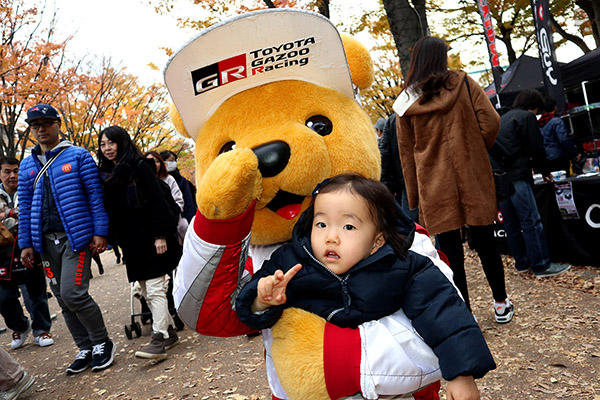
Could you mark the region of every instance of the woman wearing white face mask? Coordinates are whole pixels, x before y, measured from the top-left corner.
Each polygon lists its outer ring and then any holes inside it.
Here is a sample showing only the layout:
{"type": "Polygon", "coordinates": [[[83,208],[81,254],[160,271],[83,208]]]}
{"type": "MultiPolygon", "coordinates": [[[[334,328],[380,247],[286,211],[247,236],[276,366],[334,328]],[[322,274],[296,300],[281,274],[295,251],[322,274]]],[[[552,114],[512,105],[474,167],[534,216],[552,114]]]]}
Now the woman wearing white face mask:
{"type": "Polygon", "coordinates": [[[165,162],[166,168],[168,172],[176,181],[183,195],[184,203],[184,207],[182,215],[189,223],[195,214],[196,212],[196,188],[193,183],[181,175],[177,167],[177,155],[173,152],[169,150],[160,151],[160,155],[165,162]]]}
{"type": "Polygon", "coordinates": [[[173,160],[169,160],[171,161],[165,161],[165,165],[167,172],[172,173],[170,172],[174,172],[177,168],[177,162],[173,160]]]}

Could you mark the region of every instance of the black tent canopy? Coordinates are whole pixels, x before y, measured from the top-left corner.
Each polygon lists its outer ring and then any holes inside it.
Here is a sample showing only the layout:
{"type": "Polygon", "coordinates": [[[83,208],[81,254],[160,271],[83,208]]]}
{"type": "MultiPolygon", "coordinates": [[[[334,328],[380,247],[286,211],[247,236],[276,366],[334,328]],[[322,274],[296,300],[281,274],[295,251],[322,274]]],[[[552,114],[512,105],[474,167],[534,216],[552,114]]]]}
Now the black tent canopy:
{"type": "Polygon", "coordinates": [[[566,87],[577,85],[583,81],[588,80],[600,79],[600,47],[568,63],[561,67],[561,73],[563,80],[563,85],[566,87]]]}
{"type": "MultiPolygon", "coordinates": [[[[527,89],[543,87],[543,80],[541,66],[538,58],[522,55],[503,72],[501,79],[501,88],[499,92],[500,95],[506,94],[517,93],[523,90],[527,89]]],[[[494,83],[485,88],[485,92],[490,97],[496,95],[496,89],[494,83]]]]}
{"type": "MultiPolygon", "coordinates": [[[[544,85],[541,66],[538,58],[526,55],[522,55],[506,69],[502,75],[501,81],[500,98],[503,105],[508,105],[516,95],[519,92],[526,89],[538,89],[543,90],[544,85]]],[[[585,80],[591,80],[600,78],[600,47],[572,61],[567,64],[559,63],[560,72],[563,80],[563,85],[565,88],[576,85],[585,80]]],[[[489,98],[496,96],[495,86],[491,84],[484,89],[489,98]]]]}

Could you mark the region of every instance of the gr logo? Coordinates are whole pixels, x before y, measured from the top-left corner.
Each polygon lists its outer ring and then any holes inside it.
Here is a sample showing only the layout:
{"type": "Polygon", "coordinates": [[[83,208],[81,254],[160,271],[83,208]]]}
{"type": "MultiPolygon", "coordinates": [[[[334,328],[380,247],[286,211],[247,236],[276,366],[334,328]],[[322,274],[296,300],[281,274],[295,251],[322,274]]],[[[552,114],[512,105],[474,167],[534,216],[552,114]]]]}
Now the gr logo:
{"type": "Polygon", "coordinates": [[[198,69],[191,72],[195,96],[231,82],[247,77],[246,62],[246,54],[241,54],[198,69]]]}

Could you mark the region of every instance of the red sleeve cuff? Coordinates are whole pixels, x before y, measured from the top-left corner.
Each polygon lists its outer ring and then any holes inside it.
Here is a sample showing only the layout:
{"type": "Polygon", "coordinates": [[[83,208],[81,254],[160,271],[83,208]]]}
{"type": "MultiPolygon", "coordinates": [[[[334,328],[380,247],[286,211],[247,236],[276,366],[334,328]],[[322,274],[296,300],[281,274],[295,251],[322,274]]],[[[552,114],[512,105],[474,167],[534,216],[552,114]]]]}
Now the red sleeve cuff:
{"type": "Polygon", "coordinates": [[[224,220],[208,219],[197,210],[196,217],[194,221],[194,230],[200,238],[209,243],[224,245],[234,244],[243,240],[249,233],[254,219],[255,205],[255,200],[245,212],[236,217],[224,220]]]}
{"type": "Polygon", "coordinates": [[[338,399],[342,397],[349,396],[361,392],[360,381],[361,341],[359,329],[341,328],[326,322],[324,334],[324,374],[327,391],[331,399],[338,399]]]}
{"type": "Polygon", "coordinates": [[[429,234],[427,230],[424,227],[417,223],[415,223],[416,232],[419,233],[429,236],[429,234]]]}

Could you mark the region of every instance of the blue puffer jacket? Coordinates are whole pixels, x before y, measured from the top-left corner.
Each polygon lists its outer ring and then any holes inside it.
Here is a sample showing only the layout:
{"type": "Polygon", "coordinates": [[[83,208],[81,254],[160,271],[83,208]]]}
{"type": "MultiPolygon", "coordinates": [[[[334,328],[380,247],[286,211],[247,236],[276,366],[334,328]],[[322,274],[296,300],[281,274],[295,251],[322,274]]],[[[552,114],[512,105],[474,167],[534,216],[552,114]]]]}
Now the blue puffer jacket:
{"type": "Polygon", "coordinates": [[[542,128],[542,132],[546,154],[548,160],[554,160],[564,158],[572,158],[576,155],[578,151],[575,145],[569,136],[566,126],[563,120],[558,117],[554,117],[542,128]]]}
{"type": "MultiPolygon", "coordinates": [[[[44,191],[44,180],[49,177],[57,209],[72,249],[76,252],[81,250],[89,244],[93,235],[108,237],[108,218],[104,209],[102,187],[99,177],[97,166],[88,151],[80,147],[69,145],[67,149],[59,156],[49,168],[48,175],[41,176],[34,191],[33,184],[35,179],[42,166],[37,156],[42,152],[38,145],[33,149],[31,155],[23,160],[20,166],[18,192],[20,207],[19,230],[18,239],[21,249],[33,246],[38,253],[43,253],[42,236],[42,215],[44,191]]],[[[45,153],[48,160],[59,152],[67,144],[63,142],[53,149],[45,153]]]]}
{"type": "MultiPolygon", "coordinates": [[[[400,259],[387,244],[351,268],[345,275],[337,276],[317,260],[312,251],[310,237],[301,234],[299,228],[308,217],[305,211],[294,228],[292,242],[279,248],[242,289],[237,297],[235,307],[240,320],[252,328],[263,329],[273,326],[281,316],[284,308],[297,307],[316,314],[341,327],[355,327],[364,322],[381,318],[402,308],[416,330],[439,358],[443,379],[450,380],[460,375],[472,375],[478,379],[496,366],[480,329],[453,285],[445,276],[428,258],[410,251],[405,259],[400,259]],[[297,263],[301,263],[302,267],[286,287],[287,302],[283,305],[271,307],[261,314],[252,313],[251,306],[257,295],[258,280],[280,269],[285,273],[297,263]]],[[[400,219],[397,224],[397,230],[405,236],[408,244],[414,240],[414,223],[399,209],[400,219]]]]}

